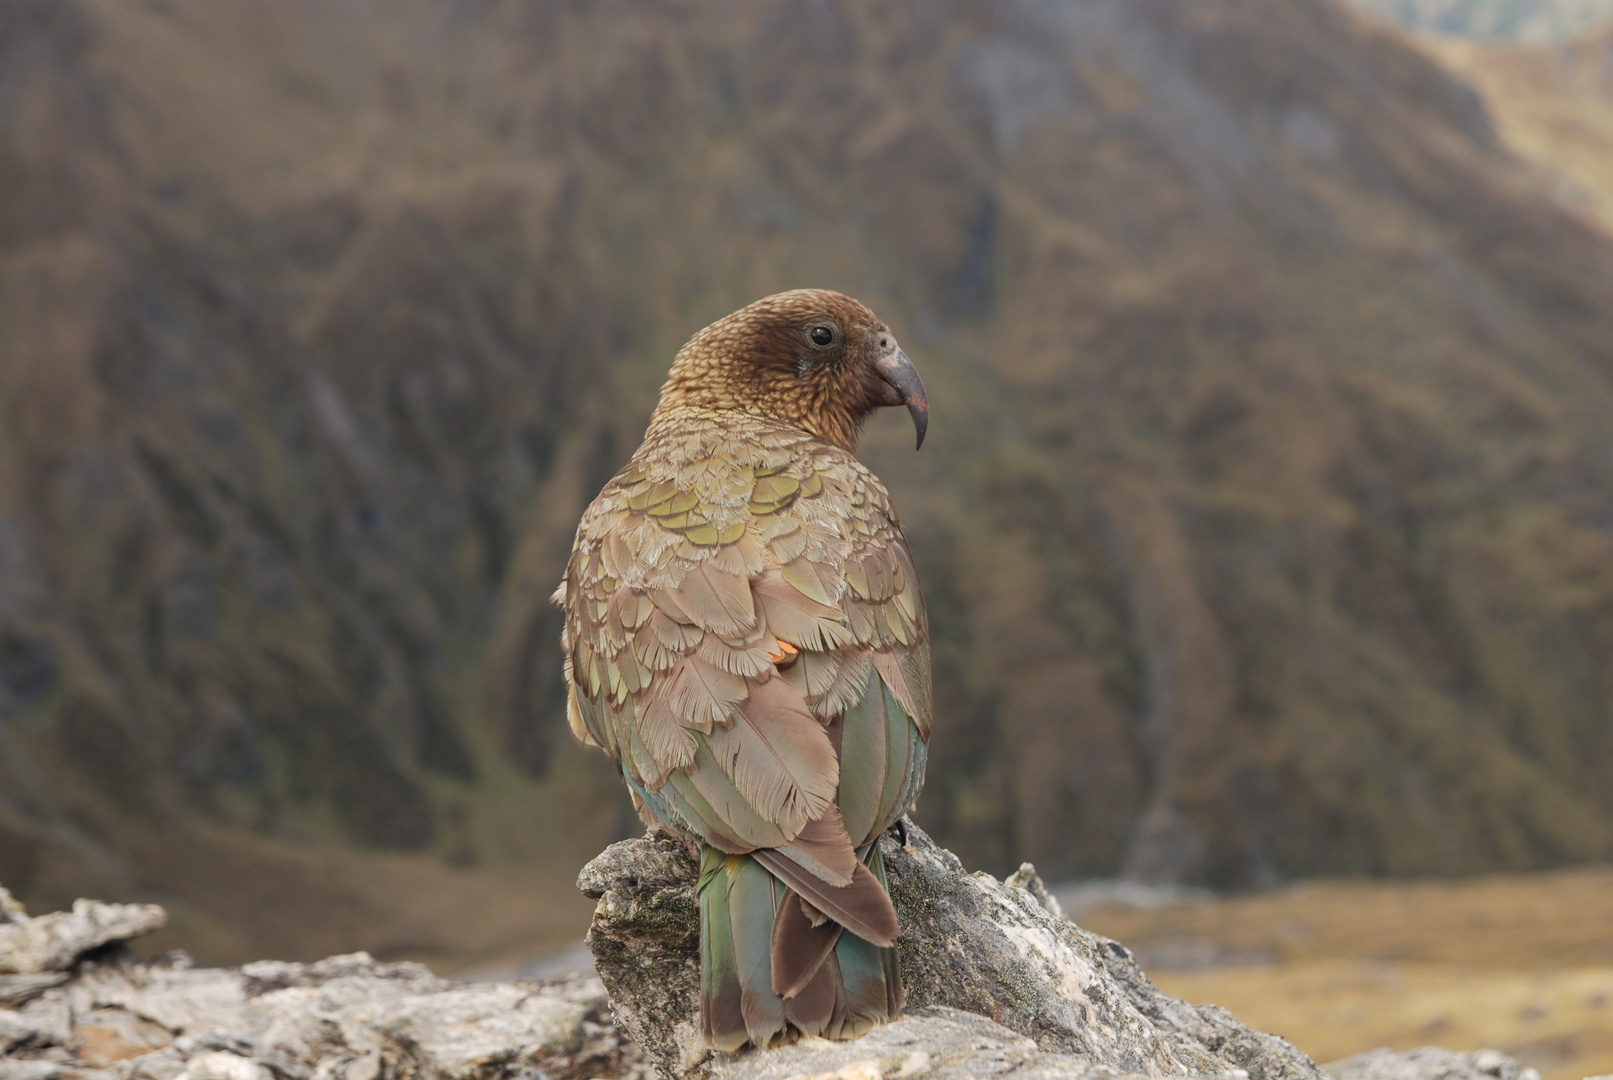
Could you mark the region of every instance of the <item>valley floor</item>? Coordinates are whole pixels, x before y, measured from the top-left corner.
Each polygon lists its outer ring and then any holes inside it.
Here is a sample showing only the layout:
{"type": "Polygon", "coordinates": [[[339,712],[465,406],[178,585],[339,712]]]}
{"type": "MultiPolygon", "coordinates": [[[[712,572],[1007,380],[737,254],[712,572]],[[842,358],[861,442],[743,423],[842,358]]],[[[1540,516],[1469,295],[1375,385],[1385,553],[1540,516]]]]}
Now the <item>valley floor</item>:
{"type": "Polygon", "coordinates": [[[1428,1044],[1463,1050],[1494,1046],[1538,1068],[1543,1080],[1571,1080],[1613,1072],[1613,867],[1496,877],[1459,882],[1317,882],[1240,898],[1200,900],[1147,909],[1112,906],[1073,913],[1083,926],[1128,944],[1161,990],[1190,1001],[1218,1003],[1255,1028],[1280,1033],[1322,1063],[1385,1045],[1400,1051],[1428,1044]]]}

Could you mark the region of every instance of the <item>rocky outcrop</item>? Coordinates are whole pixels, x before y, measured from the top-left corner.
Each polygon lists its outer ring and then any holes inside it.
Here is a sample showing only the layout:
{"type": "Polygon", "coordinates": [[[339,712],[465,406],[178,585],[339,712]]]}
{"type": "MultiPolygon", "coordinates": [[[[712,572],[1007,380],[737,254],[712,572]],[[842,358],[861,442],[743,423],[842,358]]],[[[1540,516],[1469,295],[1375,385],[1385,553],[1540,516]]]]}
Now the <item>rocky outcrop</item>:
{"type": "Polygon", "coordinates": [[[440,979],[420,964],[380,963],[363,953],[332,957],[314,964],[258,962],[235,969],[198,968],[180,954],[151,963],[134,963],[108,934],[136,935],[162,925],[163,911],[79,901],[72,912],[0,924],[0,972],[46,963],[48,968],[0,984],[0,1080],[478,1080],[649,1076],[641,1054],[613,1028],[604,989],[596,978],[575,978],[558,982],[466,984],[440,979]]]}
{"type": "MultiPolygon", "coordinates": [[[[69,969],[80,955],[111,942],[123,941],[155,930],[166,924],[166,912],[154,905],[112,905],[79,900],[70,912],[53,913],[30,919],[8,892],[0,888],[0,1001],[6,993],[6,977],[47,975],[69,969]]],[[[25,981],[11,985],[28,986],[25,981]]]]}
{"type": "MultiPolygon", "coordinates": [[[[1309,1058],[1281,1038],[1253,1031],[1216,1006],[1193,1006],[1157,991],[1122,945],[1086,931],[1064,918],[1029,865],[1003,883],[984,873],[967,874],[958,860],[912,826],[905,847],[888,834],[882,841],[891,891],[903,928],[901,964],[912,1020],[834,1049],[834,1061],[891,1063],[897,1045],[968,1071],[970,1064],[942,1047],[975,1045],[983,1018],[991,1032],[980,1052],[998,1061],[1004,1054],[1036,1072],[1065,1076],[1135,1073],[1162,1076],[1211,1076],[1240,1073],[1256,1080],[1318,1080],[1322,1075],[1309,1058]],[[954,1030],[961,1023],[976,1036],[954,1030]]],[[[700,1048],[696,1025],[698,987],[696,861],[679,840],[653,835],[616,844],[583,869],[578,886],[599,902],[588,940],[620,1023],[668,1079],[706,1074],[733,1078],[774,1075],[774,1054],[714,1061],[700,1048]]]]}
{"type": "MultiPolygon", "coordinates": [[[[471,984],[443,980],[418,963],[381,963],[360,952],[306,964],[265,961],[230,969],[196,968],[181,953],[137,963],[114,934],[138,934],[162,924],[163,911],[79,901],[72,912],[27,919],[0,888],[0,970],[15,972],[0,980],[0,1080],[649,1080],[653,1076],[726,1080],[946,1080],[1010,1074],[1017,1078],[1217,1077],[1226,1080],[1325,1080],[1306,1056],[1280,1039],[1248,1029],[1222,1010],[1173,1000],[1153,987],[1123,947],[1064,920],[1028,865],[1006,882],[964,873],[958,861],[915,829],[906,848],[887,840],[887,868],[905,931],[901,960],[912,1007],[899,1021],[843,1044],[808,1039],[776,1051],[710,1057],[697,1051],[692,1020],[698,981],[692,859],[677,841],[657,835],[615,845],[585,869],[581,884],[600,899],[590,938],[602,978],[471,984]]],[[[1532,1071],[1491,1050],[1465,1055],[1427,1048],[1402,1055],[1381,1050],[1328,1067],[1337,1080],[1538,1080],[1532,1071]]]]}

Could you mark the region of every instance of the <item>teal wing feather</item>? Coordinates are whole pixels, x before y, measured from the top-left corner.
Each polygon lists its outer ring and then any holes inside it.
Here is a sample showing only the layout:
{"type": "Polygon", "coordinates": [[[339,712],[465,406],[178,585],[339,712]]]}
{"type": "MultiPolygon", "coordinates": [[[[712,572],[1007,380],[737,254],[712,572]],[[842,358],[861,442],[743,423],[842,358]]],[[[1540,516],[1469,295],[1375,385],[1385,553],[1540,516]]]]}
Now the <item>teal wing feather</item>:
{"type": "Polygon", "coordinates": [[[922,786],[928,747],[908,709],[896,697],[882,675],[876,673],[863,697],[845,712],[841,722],[841,780],[839,803],[848,834],[858,848],[870,842],[911,808],[922,786]]]}

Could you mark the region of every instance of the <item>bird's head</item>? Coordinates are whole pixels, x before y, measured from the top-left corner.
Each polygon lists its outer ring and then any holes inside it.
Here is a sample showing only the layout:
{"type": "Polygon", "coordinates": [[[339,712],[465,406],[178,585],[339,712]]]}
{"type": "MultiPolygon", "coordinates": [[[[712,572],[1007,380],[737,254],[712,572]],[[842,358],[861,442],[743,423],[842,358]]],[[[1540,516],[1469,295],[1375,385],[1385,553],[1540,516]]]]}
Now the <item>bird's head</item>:
{"type": "Polygon", "coordinates": [[[657,418],[681,407],[739,411],[764,416],[805,430],[850,452],[864,419],[877,407],[905,405],[914,421],[919,446],[927,428],[928,404],[919,375],[887,326],[865,305],[840,293],[826,290],[796,290],[765,297],[699,331],[677,354],[661,392],[657,418]]]}

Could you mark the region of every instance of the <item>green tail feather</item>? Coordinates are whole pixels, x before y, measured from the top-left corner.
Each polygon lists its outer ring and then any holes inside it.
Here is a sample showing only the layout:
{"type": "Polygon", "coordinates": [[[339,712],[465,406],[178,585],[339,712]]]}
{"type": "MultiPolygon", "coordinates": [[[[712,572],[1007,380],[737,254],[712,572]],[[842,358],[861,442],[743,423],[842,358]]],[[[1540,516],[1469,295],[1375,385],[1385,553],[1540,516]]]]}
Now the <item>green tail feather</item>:
{"type": "Polygon", "coordinates": [[[702,863],[698,889],[701,924],[701,1026],[704,1039],[713,1048],[732,1051],[743,1045],[747,1037],[741,1006],[742,989],[730,922],[729,901],[731,890],[731,875],[728,856],[706,845],[702,851],[702,863]]]}
{"type": "MultiPolygon", "coordinates": [[[[785,1002],[772,989],[770,942],[774,915],[789,892],[750,856],[731,856],[704,845],[698,891],[701,920],[701,1029],[709,1047],[732,1052],[748,1042],[767,1048],[797,1035],[817,1035],[834,1039],[851,1038],[898,1016],[903,1000],[895,948],[879,948],[849,933],[842,933],[822,969],[797,996],[785,1002]]],[[[870,870],[886,885],[883,862],[876,843],[866,855],[870,870]]]]}

